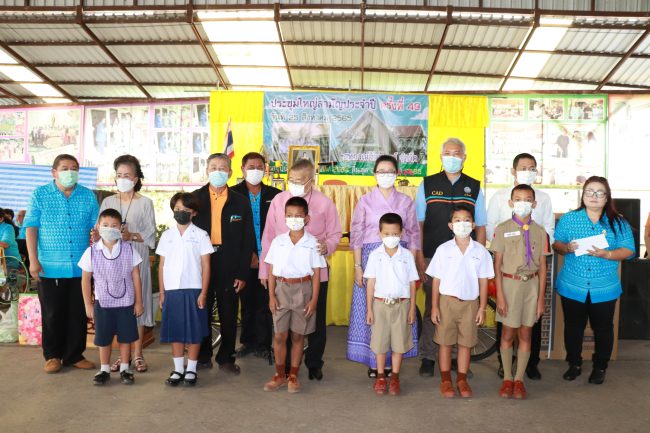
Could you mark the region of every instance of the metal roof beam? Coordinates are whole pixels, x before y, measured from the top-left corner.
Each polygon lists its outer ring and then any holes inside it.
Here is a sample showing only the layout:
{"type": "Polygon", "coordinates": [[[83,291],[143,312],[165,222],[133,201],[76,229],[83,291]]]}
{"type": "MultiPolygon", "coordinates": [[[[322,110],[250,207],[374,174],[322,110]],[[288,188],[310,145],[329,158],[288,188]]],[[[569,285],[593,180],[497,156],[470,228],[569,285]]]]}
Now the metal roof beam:
{"type": "Polygon", "coordinates": [[[528,32],[515,57],[509,67],[499,87],[499,92],[503,91],[503,89],[520,59],[535,31],[539,26],[539,17],[540,16],[536,15],[532,26],[530,27],[528,32]]]}
{"type": "Polygon", "coordinates": [[[287,73],[292,91],[294,87],[290,69],[286,54],[279,22],[280,22],[280,4],[276,3],[274,6],[274,20],[279,41],[287,73]]]}
{"type": "Polygon", "coordinates": [[[610,70],[605,77],[599,84],[596,91],[600,91],[611,79],[620,68],[632,55],[650,33],[650,24],[646,29],[644,33],[639,36],[636,41],[632,44],[624,55],[620,59],[610,70]]]}
{"type": "Polygon", "coordinates": [[[0,87],[0,96],[10,98],[19,101],[24,104],[27,104],[27,101],[22,97],[15,94],[7,90],[3,87],[0,87]]]}
{"type": "Polygon", "coordinates": [[[360,13],[361,31],[361,51],[360,55],[361,59],[361,65],[360,63],[361,68],[360,73],[361,73],[360,90],[364,90],[364,80],[365,58],[365,31],[366,13],[366,9],[367,5],[365,0],[363,0],[360,5],[361,15],[360,13]]]}
{"type": "Polygon", "coordinates": [[[224,89],[228,89],[226,82],[219,69],[219,67],[212,56],[207,46],[195,24],[194,17],[193,2],[192,4],[191,0],[187,10],[187,22],[190,26],[194,34],[197,41],[200,45],[203,52],[216,75],[220,84],[222,85],[224,89]]]}
{"type": "Polygon", "coordinates": [[[447,19],[440,42],[436,51],[435,57],[433,63],[423,90],[426,92],[428,88],[432,78],[434,74],[441,54],[443,49],[447,34],[449,29],[452,24],[453,8],[452,6],[447,6],[447,19]]]}

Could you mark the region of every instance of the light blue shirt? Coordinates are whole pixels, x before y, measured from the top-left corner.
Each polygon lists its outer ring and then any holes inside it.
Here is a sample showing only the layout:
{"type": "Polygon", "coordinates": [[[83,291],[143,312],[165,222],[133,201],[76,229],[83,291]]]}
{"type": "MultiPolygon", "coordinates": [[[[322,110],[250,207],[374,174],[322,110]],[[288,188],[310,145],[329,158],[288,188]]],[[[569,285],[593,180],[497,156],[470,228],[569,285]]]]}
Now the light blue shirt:
{"type": "Polygon", "coordinates": [[[99,208],[95,195],[90,189],[77,184],[70,196],[66,197],[53,181],[35,189],[30,199],[23,225],[27,228],[32,227],[38,228],[38,258],[43,270],[44,278],[67,278],[80,277],[82,271],[77,265],[83,253],[89,245],[90,232],[97,220],[99,208]]]}
{"type": "MultiPolygon", "coordinates": [[[[485,201],[485,196],[482,188],[481,188],[476,199],[474,216],[476,227],[487,226],[487,211],[485,201]]],[[[424,182],[422,182],[417,190],[415,202],[418,221],[423,222],[426,217],[426,209],[427,207],[424,189],[424,182]]],[[[460,177],[459,177],[451,184],[453,185],[460,177]]]]}
{"type": "MultiPolygon", "coordinates": [[[[15,229],[12,225],[0,220],[0,241],[8,244],[8,247],[4,250],[5,256],[16,258],[18,261],[22,261],[18,248],[15,236],[15,229]]],[[[7,264],[11,266],[17,263],[15,260],[7,260],[7,264]]]]}
{"type": "MultiPolygon", "coordinates": [[[[564,264],[557,277],[556,286],[558,292],[561,296],[585,303],[588,293],[593,303],[605,302],[617,299],[622,292],[621,284],[618,273],[619,262],[589,255],[576,256],[573,252],[565,255],[564,264]]],[[[568,243],[573,240],[598,235],[604,233],[609,245],[608,250],[614,250],[620,248],[626,248],[634,252],[635,245],[630,224],[623,220],[620,224],[615,222],[616,232],[612,230],[606,215],[595,224],[588,217],[585,209],[579,209],[568,213],[561,217],[557,225],[555,233],[555,240],[564,243],[568,243]]]]}

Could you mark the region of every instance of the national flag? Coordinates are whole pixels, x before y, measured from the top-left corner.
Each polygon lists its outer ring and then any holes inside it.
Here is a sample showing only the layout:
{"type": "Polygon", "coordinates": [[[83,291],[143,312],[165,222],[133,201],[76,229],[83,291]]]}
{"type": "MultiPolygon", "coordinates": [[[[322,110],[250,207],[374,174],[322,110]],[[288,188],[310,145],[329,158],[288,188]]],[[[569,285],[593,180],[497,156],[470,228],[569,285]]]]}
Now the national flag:
{"type": "Polygon", "coordinates": [[[223,153],[227,155],[230,159],[233,159],[235,154],[234,147],[233,137],[231,127],[231,119],[229,119],[229,120],[226,133],[224,140],[224,148],[223,153]]]}

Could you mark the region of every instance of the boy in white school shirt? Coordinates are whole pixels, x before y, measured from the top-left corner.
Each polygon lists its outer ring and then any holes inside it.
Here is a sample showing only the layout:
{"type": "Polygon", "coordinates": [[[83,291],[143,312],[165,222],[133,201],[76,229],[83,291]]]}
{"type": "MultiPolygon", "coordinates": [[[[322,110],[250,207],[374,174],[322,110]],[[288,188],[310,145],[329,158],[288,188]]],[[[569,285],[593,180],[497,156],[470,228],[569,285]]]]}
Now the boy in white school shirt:
{"type": "Polygon", "coordinates": [[[269,306],[273,316],[274,330],[274,351],[276,363],[276,372],[272,379],[264,385],[264,391],[275,391],[286,384],[290,393],[300,392],[300,386],[297,377],[304,349],[304,336],[316,331],[316,310],[320,285],[320,269],[327,266],[325,259],[319,252],[317,239],[305,231],[304,226],[309,223],[308,204],[304,198],[296,196],[289,199],[285,205],[285,219],[289,232],[277,236],[272,242],[265,259],[269,266],[268,288],[269,292],[269,306]],[[286,341],[289,335],[291,330],[292,347],[291,352],[291,365],[288,377],[285,372],[285,365],[277,363],[286,360],[286,341]]]}
{"type": "Polygon", "coordinates": [[[366,279],[367,303],[367,324],[371,326],[371,349],[376,354],[377,366],[377,377],[373,388],[376,394],[385,395],[387,383],[384,371],[387,351],[392,349],[392,373],[389,388],[389,394],[395,396],[400,394],[399,373],[403,355],[413,348],[412,326],[416,319],[416,309],[415,300],[416,282],[419,278],[413,253],[399,245],[403,227],[402,217],[394,213],[386,213],[379,220],[380,235],[384,244],[370,253],[364,274],[366,279]]]}
{"type": "Polygon", "coordinates": [[[438,247],[426,272],[433,278],[432,287],[432,301],[431,320],[436,326],[434,340],[439,346],[439,366],[441,374],[441,394],[448,399],[456,396],[451,379],[451,354],[453,345],[457,344],[458,371],[456,384],[461,397],[467,398],[472,396],[472,391],[467,381],[470,361],[470,349],[477,344],[477,327],[484,323],[487,301],[487,279],[494,277],[493,263],[490,254],[484,246],[469,237],[475,226],[471,209],[464,205],[454,205],[450,215],[449,227],[454,233],[455,237],[438,247]]]}

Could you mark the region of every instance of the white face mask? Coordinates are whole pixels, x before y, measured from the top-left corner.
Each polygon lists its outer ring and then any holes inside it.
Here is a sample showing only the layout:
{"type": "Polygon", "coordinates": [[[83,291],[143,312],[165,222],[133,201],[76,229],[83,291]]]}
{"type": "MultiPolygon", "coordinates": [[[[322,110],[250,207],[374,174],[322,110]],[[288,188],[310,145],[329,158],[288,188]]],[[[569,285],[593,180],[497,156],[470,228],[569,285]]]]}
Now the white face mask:
{"type": "Polygon", "coordinates": [[[264,170],[252,169],[250,170],[246,170],[246,176],[245,178],[247,182],[251,184],[256,186],[256,185],[260,184],[264,176],[264,170]]]}
{"type": "Polygon", "coordinates": [[[518,184],[525,184],[530,185],[534,183],[536,179],[537,175],[537,173],[533,171],[517,171],[516,174],[516,179],[518,184]]]}
{"type": "Polygon", "coordinates": [[[396,180],[397,176],[396,174],[384,173],[380,173],[375,175],[377,182],[378,186],[382,188],[389,188],[393,187],[396,180]]]}
{"type": "Polygon", "coordinates": [[[129,179],[125,178],[118,178],[117,180],[116,178],[116,183],[118,191],[124,193],[131,191],[135,186],[135,182],[129,179]]]}
{"type": "Polygon", "coordinates": [[[106,227],[99,227],[99,234],[101,238],[105,241],[110,242],[115,241],[121,239],[122,235],[121,231],[120,230],[116,228],[106,227]]]}
{"type": "Polygon", "coordinates": [[[461,238],[465,238],[470,235],[473,229],[472,226],[472,222],[466,221],[456,222],[452,223],[453,232],[457,237],[461,238]]]}
{"type": "Polygon", "coordinates": [[[292,196],[296,197],[303,197],[305,194],[305,185],[301,184],[297,184],[290,182],[288,184],[288,189],[292,196]]]}
{"type": "Polygon", "coordinates": [[[305,224],[304,218],[294,217],[288,217],[285,219],[287,227],[292,231],[297,231],[302,230],[305,224]]]}
{"type": "Polygon", "coordinates": [[[391,249],[396,247],[399,245],[400,241],[400,237],[398,236],[387,236],[382,238],[382,242],[386,247],[391,249]]]}
{"type": "Polygon", "coordinates": [[[532,204],[531,202],[521,201],[516,201],[518,202],[513,202],[513,210],[515,214],[519,217],[525,217],[531,214],[532,210],[532,204]]]}

